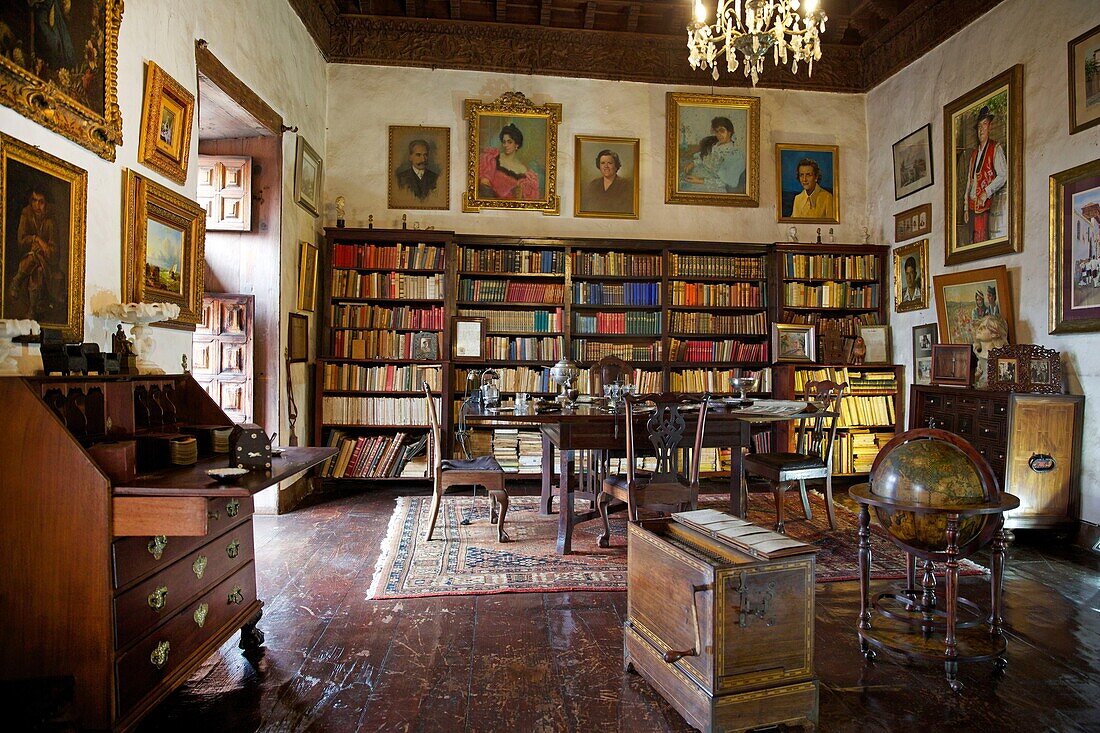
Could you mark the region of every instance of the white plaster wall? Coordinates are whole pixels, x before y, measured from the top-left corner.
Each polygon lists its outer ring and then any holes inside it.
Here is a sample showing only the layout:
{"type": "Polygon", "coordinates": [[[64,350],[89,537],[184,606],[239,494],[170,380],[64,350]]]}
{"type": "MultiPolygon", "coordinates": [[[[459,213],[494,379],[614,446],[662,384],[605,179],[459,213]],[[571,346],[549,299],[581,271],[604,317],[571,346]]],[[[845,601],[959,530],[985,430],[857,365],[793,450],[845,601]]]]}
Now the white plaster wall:
{"type": "MultiPolygon", "coordinates": [[[[933,275],[1001,264],[1008,266],[1014,300],[1018,343],[1037,343],[1063,352],[1071,393],[1086,394],[1082,469],[1083,520],[1100,523],[1100,394],[1100,363],[1094,350],[1100,347],[1100,333],[1056,335],[1048,334],[1049,210],[1049,175],[1100,157],[1100,126],[1069,136],[1067,66],[1067,43],[1096,24],[1100,15],[1097,0],[1008,0],[922,58],[868,93],[866,102],[867,130],[870,147],[867,179],[872,195],[869,208],[875,238],[885,242],[893,238],[893,214],[923,203],[932,203],[933,219],[929,257],[933,275]],[[944,224],[943,106],[1018,62],[1024,65],[1024,214],[1022,252],[951,267],[945,267],[944,224]],[[931,121],[936,184],[897,202],[893,200],[891,143],[931,121]]],[[[929,310],[891,314],[895,362],[912,368],[911,326],[936,321],[934,296],[929,310]]]]}
{"type": "MultiPolygon", "coordinates": [[[[867,146],[865,96],[763,89],[730,91],[708,87],[676,87],[637,83],[447,70],[410,69],[333,64],[328,67],[329,95],[324,221],[334,226],[333,200],[338,194],[347,197],[347,226],[365,226],[371,213],[376,227],[400,226],[401,214],[408,213],[409,222],[467,233],[544,236],[596,236],[762,242],[785,240],[787,225],[776,223],[775,142],[840,145],[841,223],[835,227],[837,242],[858,242],[867,219],[866,158],[867,146]],[[505,211],[460,212],[468,152],[463,107],[464,99],[496,100],[505,91],[520,91],[537,103],[561,103],[563,116],[558,142],[558,193],[561,198],[561,216],[505,211]],[[749,95],[761,97],[760,207],[742,208],[665,204],[665,95],[667,91],[749,95]],[[640,138],[641,164],[640,220],[632,221],[574,218],[574,136],[578,134],[640,138]],[[388,125],[442,126],[451,128],[450,208],[446,211],[387,210],[388,125]]],[[[813,241],[817,225],[798,227],[801,241],[813,241]]],[[[588,163],[581,169],[586,178],[594,177],[596,171],[588,163]]]]}

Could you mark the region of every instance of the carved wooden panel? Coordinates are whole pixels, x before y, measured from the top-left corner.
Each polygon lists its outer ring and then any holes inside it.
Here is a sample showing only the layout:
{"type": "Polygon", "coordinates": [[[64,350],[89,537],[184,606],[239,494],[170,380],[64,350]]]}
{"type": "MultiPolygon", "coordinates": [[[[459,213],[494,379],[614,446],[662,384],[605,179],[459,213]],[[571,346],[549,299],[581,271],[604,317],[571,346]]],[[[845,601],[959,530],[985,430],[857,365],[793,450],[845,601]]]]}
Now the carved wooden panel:
{"type": "Polygon", "coordinates": [[[220,351],[215,341],[193,341],[192,372],[197,380],[202,376],[211,376],[217,374],[220,369],[219,364],[220,351]]]}
{"type": "Polygon", "coordinates": [[[235,422],[248,422],[251,411],[251,384],[242,378],[240,381],[221,381],[220,404],[224,412],[235,422]]]}
{"type": "Polygon", "coordinates": [[[200,320],[196,327],[195,335],[214,335],[220,332],[219,321],[220,310],[217,306],[216,301],[208,298],[204,298],[200,313],[200,320]]]}
{"type": "Polygon", "coordinates": [[[221,320],[221,326],[220,333],[225,336],[247,336],[247,332],[250,325],[250,303],[234,300],[224,300],[220,302],[221,320]]]}
{"type": "Polygon", "coordinates": [[[234,375],[243,374],[248,361],[244,352],[245,343],[226,343],[222,342],[221,347],[220,373],[223,375],[234,375]]]}
{"type": "Polygon", "coordinates": [[[254,414],[253,401],[253,350],[254,295],[207,295],[204,299],[202,314],[206,328],[196,332],[193,342],[193,376],[219,404],[235,422],[251,422],[254,414]]]}
{"type": "Polygon", "coordinates": [[[206,213],[207,231],[249,231],[251,227],[251,158],[243,156],[221,156],[199,155],[199,181],[196,198],[206,213]]]}

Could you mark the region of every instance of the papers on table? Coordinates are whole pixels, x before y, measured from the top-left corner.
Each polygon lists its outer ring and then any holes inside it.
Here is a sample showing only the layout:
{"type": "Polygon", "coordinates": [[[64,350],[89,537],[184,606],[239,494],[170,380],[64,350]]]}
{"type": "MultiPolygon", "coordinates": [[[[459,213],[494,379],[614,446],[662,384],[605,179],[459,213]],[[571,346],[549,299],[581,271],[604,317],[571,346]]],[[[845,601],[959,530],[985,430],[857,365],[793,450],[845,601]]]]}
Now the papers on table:
{"type": "Polygon", "coordinates": [[[672,513],[674,520],[726,543],[753,556],[768,559],[808,553],[818,551],[813,546],[761,527],[726,513],[709,509],[672,513]]]}
{"type": "Polygon", "coordinates": [[[752,406],[731,408],[730,412],[747,415],[784,417],[801,413],[814,411],[813,404],[803,401],[773,400],[757,399],[752,406]]]}

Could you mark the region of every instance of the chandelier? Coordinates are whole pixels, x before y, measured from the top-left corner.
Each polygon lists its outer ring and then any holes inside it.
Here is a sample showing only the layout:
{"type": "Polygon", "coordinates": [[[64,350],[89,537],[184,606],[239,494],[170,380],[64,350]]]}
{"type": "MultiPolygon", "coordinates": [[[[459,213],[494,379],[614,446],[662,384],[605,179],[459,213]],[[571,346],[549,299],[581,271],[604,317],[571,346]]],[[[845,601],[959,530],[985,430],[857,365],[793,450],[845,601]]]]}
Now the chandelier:
{"type": "Polygon", "coordinates": [[[689,63],[695,69],[711,67],[714,80],[719,78],[717,59],[725,53],[728,72],[735,72],[743,63],[745,76],[751,77],[754,87],[763,71],[765,58],[770,52],[776,66],[786,65],[790,56],[792,73],[797,73],[799,62],[807,62],[811,76],[814,61],[821,58],[820,33],[824,33],[827,16],[818,6],[817,0],[741,0],[717,0],[716,22],[712,25],[707,24],[707,12],[702,0],[694,0],[694,21],[688,28],[689,63]],[[800,5],[805,9],[799,14],[800,5]]]}

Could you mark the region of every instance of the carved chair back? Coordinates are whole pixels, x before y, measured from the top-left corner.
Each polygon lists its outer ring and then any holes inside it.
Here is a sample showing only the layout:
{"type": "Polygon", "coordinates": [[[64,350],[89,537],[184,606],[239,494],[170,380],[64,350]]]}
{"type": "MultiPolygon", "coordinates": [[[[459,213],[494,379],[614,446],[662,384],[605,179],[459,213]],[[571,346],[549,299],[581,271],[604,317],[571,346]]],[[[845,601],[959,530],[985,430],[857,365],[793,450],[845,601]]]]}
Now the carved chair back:
{"type": "Polygon", "coordinates": [[[834,413],[832,417],[811,417],[801,420],[799,426],[796,453],[821,457],[830,473],[832,468],[833,445],[835,438],[842,400],[848,387],[847,383],[840,384],[827,380],[807,382],[805,393],[808,399],[812,399],[824,413],[834,413]]]}
{"type": "Polygon", "coordinates": [[[619,381],[627,382],[631,380],[633,375],[633,369],[629,363],[617,356],[605,356],[593,365],[591,371],[591,382],[593,395],[602,396],[604,392],[604,385],[610,384],[619,381]]]}
{"type": "Polygon", "coordinates": [[[691,486],[698,487],[703,435],[709,402],[709,395],[698,396],[679,393],[649,393],[625,398],[627,473],[628,484],[634,484],[639,447],[648,442],[656,457],[656,467],[649,483],[671,483],[679,480],[683,442],[689,418],[695,422],[694,440],[691,448],[688,480],[691,486]],[[645,435],[638,435],[637,427],[644,416],[645,435]]]}
{"type": "Polygon", "coordinates": [[[429,426],[428,453],[429,459],[428,463],[432,476],[437,477],[441,475],[443,458],[441,447],[441,430],[435,405],[430,386],[426,381],[421,384],[425,393],[427,414],[429,426]]]}

